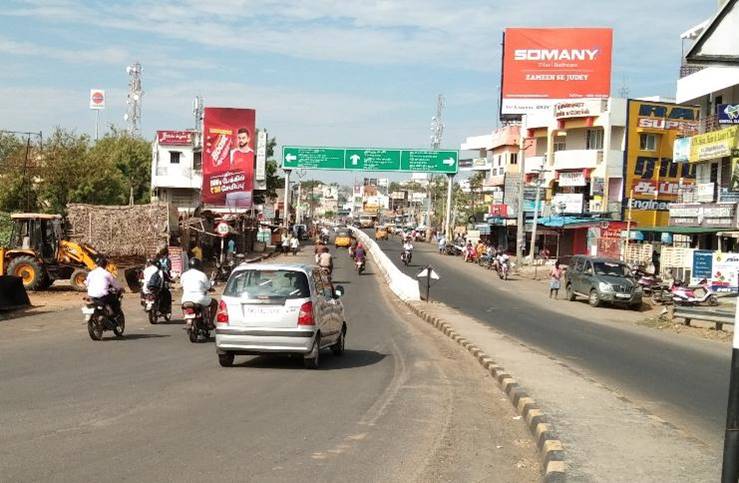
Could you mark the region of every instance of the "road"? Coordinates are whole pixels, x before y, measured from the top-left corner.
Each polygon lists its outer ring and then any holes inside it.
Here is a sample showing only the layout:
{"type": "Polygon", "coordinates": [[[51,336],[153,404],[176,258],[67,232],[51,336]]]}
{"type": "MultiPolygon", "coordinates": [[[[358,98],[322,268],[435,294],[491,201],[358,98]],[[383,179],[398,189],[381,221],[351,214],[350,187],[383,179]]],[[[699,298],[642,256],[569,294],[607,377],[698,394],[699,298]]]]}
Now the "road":
{"type": "Polygon", "coordinates": [[[109,332],[101,343],[90,341],[78,309],[37,315],[0,322],[0,472],[4,481],[236,481],[433,481],[482,481],[537,481],[541,475],[536,450],[522,422],[517,419],[508,401],[467,353],[393,303],[370,263],[367,275],[356,276],[342,251],[334,278],[347,290],[344,299],[349,327],[346,354],[340,358],[326,353],[319,371],[304,370],[300,358],[274,357],[238,357],[234,368],[220,368],[212,343],[190,344],[179,321],[152,326],[145,321],[134,294],[126,297],[127,336],[117,341],[109,332]]]}
{"type": "MultiPolygon", "coordinates": [[[[599,323],[550,311],[538,304],[526,304],[520,295],[514,294],[516,281],[502,282],[493,273],[462,263],[458,257],[440,256],[430,244],[417,243],[411,266],[404,268],[399,258],[401,245],[398,238],[378,242],[385,253],[407,274],[414,276],[427,264],[432,264],[441,275],[441,280],[432,288],[432,297],[445,303],[527,344],[567,362],[638,402],[652,411],[711,445],[720,445],[723,439],[731,352],[729,348],[716,342],[692,339],[646,329],[599,323]]],[[[597,317],[598,309],[592,309],[592,318],[597,317]]]]}

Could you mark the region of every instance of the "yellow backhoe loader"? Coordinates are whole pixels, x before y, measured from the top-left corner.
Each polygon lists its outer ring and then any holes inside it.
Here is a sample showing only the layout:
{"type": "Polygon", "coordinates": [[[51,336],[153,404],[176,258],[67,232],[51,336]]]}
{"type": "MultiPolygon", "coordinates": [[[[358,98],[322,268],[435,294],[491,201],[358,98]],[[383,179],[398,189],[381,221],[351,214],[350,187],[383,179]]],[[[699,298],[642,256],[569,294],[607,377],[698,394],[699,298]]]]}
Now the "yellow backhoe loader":
{"type": "MultiPolygon", "coordinates": [[[[84,285],[88,272],[96,267],[96,260],[100,254],[88,245],[75,243],[64,239],[61,215],[55,215],[32,213],[11,214],[12,228],[9,247],[0,247],[0,274],[14,275],[22,278],[25,290],[42,290],[48,288],[55,280],[69,279],[72,287],[80,291],[86,290],[84,285]]],[[[116,276],[118,268],[110,262],[106,268],[116,276]]]]}

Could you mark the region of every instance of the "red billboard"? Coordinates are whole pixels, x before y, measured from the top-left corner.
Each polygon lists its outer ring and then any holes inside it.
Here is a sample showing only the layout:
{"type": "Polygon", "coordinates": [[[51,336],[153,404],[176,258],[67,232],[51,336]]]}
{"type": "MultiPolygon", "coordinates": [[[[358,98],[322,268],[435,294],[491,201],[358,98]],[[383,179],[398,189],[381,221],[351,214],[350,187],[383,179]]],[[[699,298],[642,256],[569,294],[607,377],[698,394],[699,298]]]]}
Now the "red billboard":
{"type": "Polygon", "coordinates": [[[202,161],[203,165],[203,183],[201,197],[204,204],[235,209],[251,209],[254,183],[255,152],[254,154],[255,110],[251,109],[206,107],[204,113],[204,133],[202,161]]]}
{"type": "Polygon", "coordinates": [[[524,114],[547,108],[553,104],[553,100],[597,98],[610,97],[612,54],[612,28],[507,28],[504,36],[501,114],[524,114]]]}

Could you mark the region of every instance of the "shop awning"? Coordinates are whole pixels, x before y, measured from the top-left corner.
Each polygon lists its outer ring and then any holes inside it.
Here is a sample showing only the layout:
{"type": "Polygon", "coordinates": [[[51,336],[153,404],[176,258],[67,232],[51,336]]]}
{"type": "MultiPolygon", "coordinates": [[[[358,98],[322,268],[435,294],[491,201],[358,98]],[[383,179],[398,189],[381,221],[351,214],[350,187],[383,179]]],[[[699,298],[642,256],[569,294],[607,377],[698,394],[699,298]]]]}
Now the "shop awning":
{"type": "MultiPolygon", "coordinates": [[[[582,217],[575,217],[552,216],[548,217],[542,217],[537,220],[537,225],[544,227],[568,229],[582,228],[592,226],[599,226],[604,221],[610,221],[606,220],[582,217]]],[[[531,231],[533,223],[527,220],[526,231],[531,231]]]]}
{"type": "Polygon", "coordinates": [[[677,234],[713,234],[721,232],[729,232],[724,228],[709,228],[703,227],[681,226],[657,226],[655,227],[633,227],[631,231],[651,232],[655,232],[677,234]]]}

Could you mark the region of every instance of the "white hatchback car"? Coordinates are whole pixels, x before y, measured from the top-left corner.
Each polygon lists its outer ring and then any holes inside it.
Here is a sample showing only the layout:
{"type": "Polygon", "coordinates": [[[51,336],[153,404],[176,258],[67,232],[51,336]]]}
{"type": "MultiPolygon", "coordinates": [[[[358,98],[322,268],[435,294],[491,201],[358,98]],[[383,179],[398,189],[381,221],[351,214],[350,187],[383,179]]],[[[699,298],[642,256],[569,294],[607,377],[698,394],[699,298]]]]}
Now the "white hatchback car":
{"type": "Polygon", "coordinates": [[[343,288],[334,286],[317,267],[306,265],[270,264],[243,264],[234,269],[229,278],[219,305],[216,321],[216,347],[220,365],[225,367],[232,366],[235,355],[248,355],[270,353],[303,355],[306,368],[319,368],[319,354],[321,349],[330,347],[335,355],[343,355],[347,330],[342,301],[338,299],[343,293],[343,288]]]}

